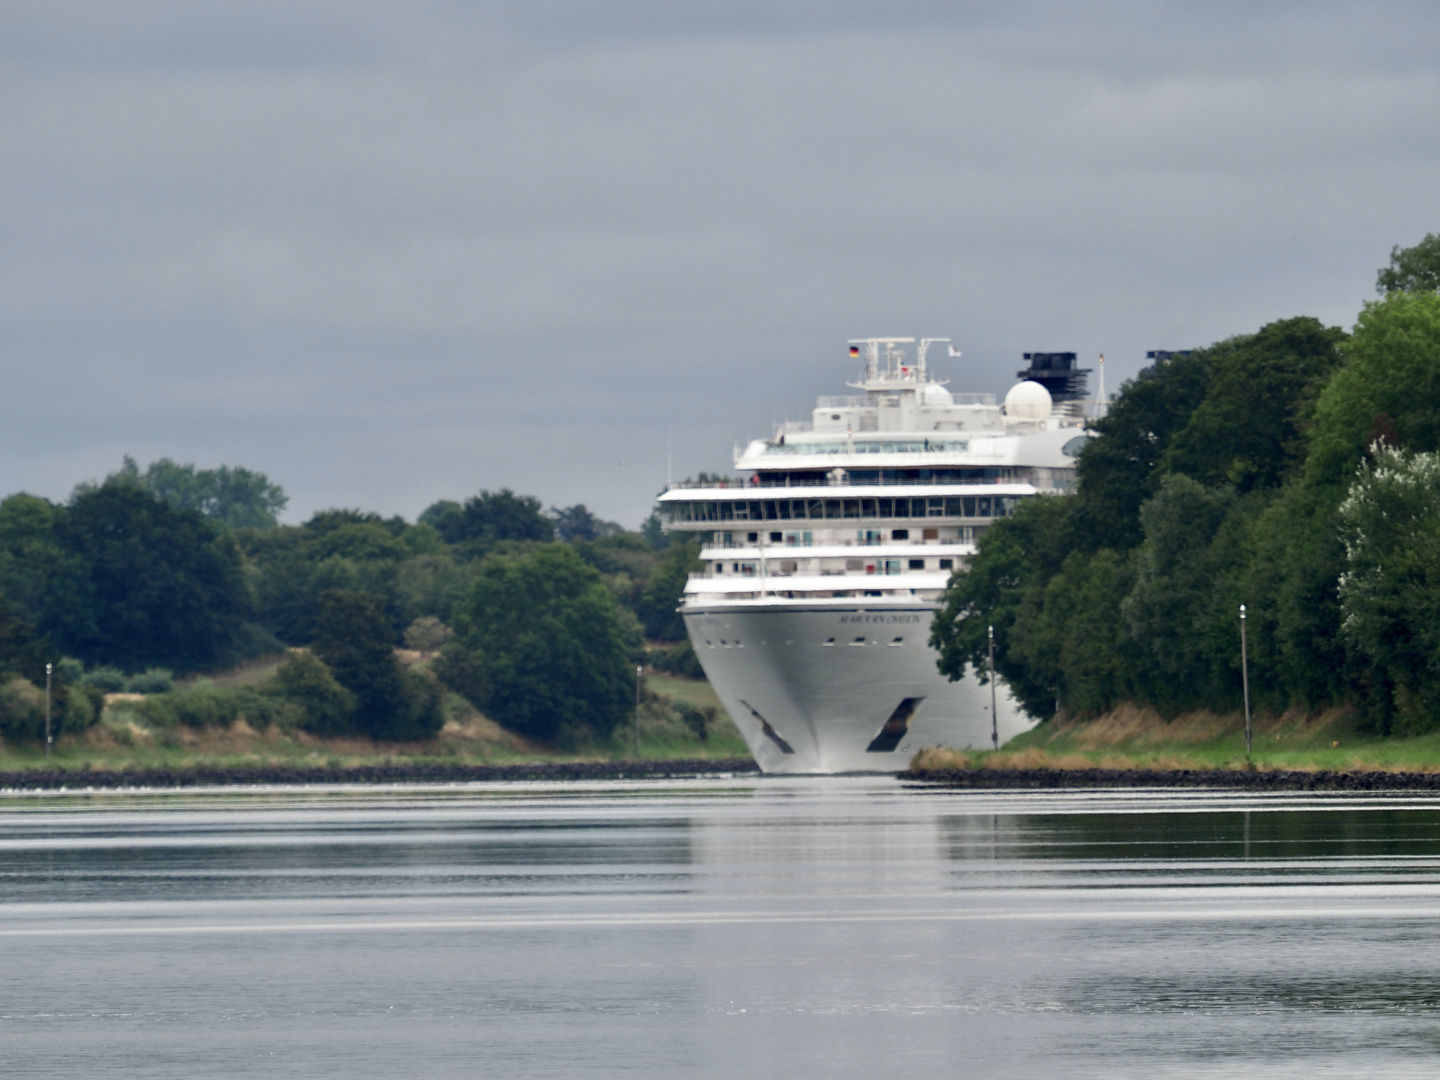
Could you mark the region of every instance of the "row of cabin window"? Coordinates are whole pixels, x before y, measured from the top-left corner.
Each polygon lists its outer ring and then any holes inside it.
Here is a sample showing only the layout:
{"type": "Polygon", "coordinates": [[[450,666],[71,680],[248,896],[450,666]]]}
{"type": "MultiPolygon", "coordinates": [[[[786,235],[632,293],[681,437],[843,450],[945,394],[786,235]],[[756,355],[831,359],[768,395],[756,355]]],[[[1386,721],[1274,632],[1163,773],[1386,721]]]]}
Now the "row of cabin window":
{"type": "MultiPolygon", "coordinates": [[[[845,569],[846,573],[899,574],[906,570],[923,571],[927,569],[926,559],[879,559],[875,560],[847,559],[845,569]]],[[[728,564],[718,561],[714,566],[717,573],[728,573],[751,576],[758,574],[758,564],[754,562],[736,562],[728,564]]],[[[770,564],[771,572],[782,574],[797,574],[798,563],[794,560],[779,560],[770,564]]],[[[940,558],[936,568],[942,571],[954,570],[954,560],[950,558],[940,558]]]]}
{"type": "MultiPolygon", "coordinates": [[[[888,537],[883,532],[876,530],[861,530],[857,532],[857,542],[868,545],[881,543],[887,540],[898,542],[910,541],[910,529],[895,529],[890,531],[888,537]]],[[[812,546],[814,534],[810,531],[800,532],[769,531],[768,543],[789,546],[812,546]]],[[[956,529],[955,541],[962,543],[974,543],[975,527],[963,526],[956,529]]],[[[925,541],[937,541],[940,537],[940,531],[937,527],[917,530],[925,541]]],[[[725,532],[719,535],[720,542],[726,547],[741,546],[734,533],[725,532]]],[[[757,532],[747,532],[745,543],[751,545],[759,543],[761,534],[757,532]]]]}
{"type": "Polygon", "coordinates": [[[680,503],[671,504],[667,512],[671,521],[682,522],[798,520],[888,519],[955,517],[968,518],[1008,517],[1017,498],[1012,496],[945,496],[940,497],[764,500],[680,503]]]}
{"type": "MultiPolygon", "coordinates": [[[[704,646],[711,649],[718,647],[725,648],[744,648],[744,643],[738,639],[734,640],[721,639],[717,642],[708,639],[704,641],[704,646]]],[[[878,646],[882,643],[880,638],[868,638],[863,635],[857,635],[848,643],[852,647],[862,647],[868,644],[878,646]]],[[[904,636],[895,636],[888,643],[888,647],[903,647],[904,636]]],[[[836,643],[836,638],[832,636],[825,639],[821,644],[825,647],[834,647],[836,643]]],[[[793,644],[793,640],[787,640],[784,644],[789,645],[793,644]]]]}

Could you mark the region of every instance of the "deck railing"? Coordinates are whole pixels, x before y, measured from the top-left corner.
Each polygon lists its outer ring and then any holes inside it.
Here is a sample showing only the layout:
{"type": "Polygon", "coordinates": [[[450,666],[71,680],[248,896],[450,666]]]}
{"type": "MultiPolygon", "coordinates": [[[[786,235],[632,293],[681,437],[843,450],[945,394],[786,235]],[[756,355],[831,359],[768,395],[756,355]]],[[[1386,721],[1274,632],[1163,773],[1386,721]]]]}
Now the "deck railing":
{"type": "Polygon", "coordinates": [[[1021,484],[1030,482],[1010,476],[975,478],[899,478],[846,476],[842,478],[827,477],[815,478],[772,478],[761,475],[758,480],[735,479],[717,482],[697,482],[693,481],[671,482],[664,490],[737,490],[804,489],[817,488],[951,485],[1021,484]]]}

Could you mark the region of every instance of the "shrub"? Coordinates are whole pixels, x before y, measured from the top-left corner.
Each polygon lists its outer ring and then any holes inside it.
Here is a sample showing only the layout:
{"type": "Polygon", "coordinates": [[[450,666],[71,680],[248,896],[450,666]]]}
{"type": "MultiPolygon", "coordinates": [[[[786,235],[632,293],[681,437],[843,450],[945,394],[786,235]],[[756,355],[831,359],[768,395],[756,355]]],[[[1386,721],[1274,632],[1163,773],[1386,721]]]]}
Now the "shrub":
{"type": "Polygon", "coordinates": [[[104,691],[82,683],[71,683],[65,687],[64,701],[59,706],[60,734],[78,733],[92,727],[99,719],[104,707],[104,691]]]}
{"type": "Polygon", "coordinates": [[[170,692],[175,688],[172,673],[164,668],[152,668],[128,678],[125,684],[125,690],[130,693],[153,694],[170,692]]]}
{"type": "Polygon", "coordinates": [[[449,628],[436,616],[423,616],[414,620],[405,632],[404,639],[406,646],[423,654],[433,653],[444,645],[450,634],[449,628]]]}
{"type": "Polygon", "coordinates": [[[44,728],[45,702],[43,690],[23,678],[15,677],[0,686],[0,737],[11,743],[36,741],[42,739],[44,728]]]}
{"type": "Polygon", "coordinates": [[[276,672],[275,689],[279,695],[299,708],[305,716],[300,725],[312,733],[326,735],[342,734],[351,731],[357,703],[354,695],[338,683],[328,667],[312,653],[298,651],[292,653],[276,672]]]}
{"type": "Polygon", "coordinates": [[[678,645],[648,648],[646,652],[646,662],[655,670],[695,678],[704,678],[704,672],[691,643],[687,640],[678,645]]]}
{"type": "Polygon", "coordinates": [[[709,733],[716,721],[716,709],[712,706],[697,707],[685,702],[679,702],[674,706],[674,710],[681,720],[695,735],[702,742],[707,742],[709,733]]]}
{"type": "Polygon", "coordinates": [[[428,740],[438,734],[444,722],[442,707],[443,689],[432,673],[418,669],[412,669],[406,673],[407,688],[410,707],[403,716],[392,723],[385,737],[390,739],[407,741],[428,740]]]}
{"type": "Polygon", "coordinates": [[[442,684],[465,699],[478,710],[483,710],[488,702],[491,690],[483,659],[480,654],[452,641],[445,646],[439,657],[432,663],[432,669],[442,684]]]}
{"type": "Polygon", "coordinates": [[[298,706],[250,687],[224,688],[203,684],[191,688],[148,696],[143,702],[134,702],[131,708],[148,723],[159,728],[170,728],[179,725],[195,728],[222,727],[242,719],[253,727],[260,728],[279,723],[298,723],[301,717],[298,706]]]}
{"type": "Polygon", "coordinates": [[[114,693],[123,691],[127,682],[126,677],[120,669],[112,666],[99,666],[88,671],[83,677],[83,683],[105,693],[114,693]]]}

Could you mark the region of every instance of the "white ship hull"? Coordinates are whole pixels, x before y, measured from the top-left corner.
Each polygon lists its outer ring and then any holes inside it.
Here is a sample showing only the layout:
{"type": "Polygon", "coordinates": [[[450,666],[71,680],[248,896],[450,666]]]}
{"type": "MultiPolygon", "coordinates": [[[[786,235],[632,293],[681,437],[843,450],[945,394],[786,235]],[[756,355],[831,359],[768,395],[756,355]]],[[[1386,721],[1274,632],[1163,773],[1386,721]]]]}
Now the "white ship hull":
{"type": "MultiPolygon", "coordinates": [[[[934,607],[920,602],[897,606],[798,606],[793,601],[743,605],[694,605],[681,613],[707,677],[765,773],[898,772],[920,748],[989,749],[992,744],[991,690],[972,675],[953,683],[937,671],[935,652],[927,644],[934,607]]],[[[1033,726],[1001,682],[998,688],[998,731],[1000,744],[1033,726]]]]}

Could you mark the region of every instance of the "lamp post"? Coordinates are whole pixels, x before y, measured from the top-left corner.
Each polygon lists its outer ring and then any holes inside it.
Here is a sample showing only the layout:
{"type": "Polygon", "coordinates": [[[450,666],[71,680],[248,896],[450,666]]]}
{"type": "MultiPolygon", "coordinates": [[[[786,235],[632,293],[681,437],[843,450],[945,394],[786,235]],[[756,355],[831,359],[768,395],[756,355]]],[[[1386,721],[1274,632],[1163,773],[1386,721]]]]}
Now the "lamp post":
{"type": "Polygon", "coordinates": [[[643,666],[636,665],[636,681],[635,708],[633,726],[634,749],[637,759],[640,751],[639,734],[638,727],[641,697],[643,666]]]}
{"type": "Polygon", "coordinates": [[[1246,606],[1241,604],[1239,610],[1240,632],[1242,651],[1242,681],[1244,700],[1245,726],[1245,737],[1247,752],[1247,758],[1251,755],[1252,743],[1252,732],[1250,702],[1248,684],[1248,663],[1246,639],[1246,606]]]}
{"type": "Polygon", "coordinates": [[[989,678],[992,701],[992,748],[998,751],[998,729],[997,700],[995,680],[995,642],[993,625],[988,625],[989,672],[989,678]]]}
{"type": "Polygon", "coordinates": [[[45,729],[45,758],[48,762],[50,757],[52,740],[51,727],[52,672],[52,664],[47,662],[46,667],[45,729]]]}

